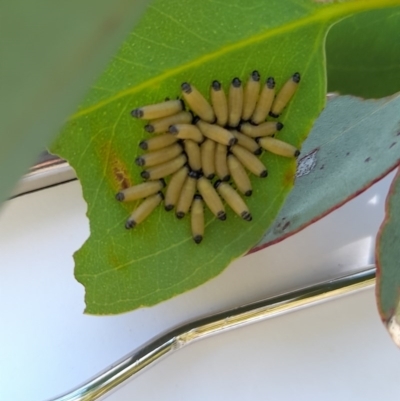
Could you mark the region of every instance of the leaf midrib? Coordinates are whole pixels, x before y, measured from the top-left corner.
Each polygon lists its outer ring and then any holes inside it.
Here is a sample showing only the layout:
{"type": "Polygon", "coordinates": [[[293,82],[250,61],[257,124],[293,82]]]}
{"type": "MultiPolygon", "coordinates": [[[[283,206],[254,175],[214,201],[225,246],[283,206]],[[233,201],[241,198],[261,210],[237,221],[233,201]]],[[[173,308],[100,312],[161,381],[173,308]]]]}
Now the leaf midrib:
{"type": "Polygon", "coordinates": [[[197,66],[231,52],[274,36],[286,33],[309,24],[315,23],[332,22],[348,17],[354,13],[377,9],[387,8],[400,5],[400,0],[364,0],[356,1],[351,3],[332,4],[324,6],[314,11],[314,13],[308,16],[284,25],[271,29],[259,34],[254,35],[246,39],[225,46],[211,53],[202,56],[194,60],[171,69],[140,84],[118,92],[114,95],[86,108],[82,109],[70,117],[70,120],[74,120],[91,113],[119,99],[133,94],[145,89],[181,72],[197,66]]]}

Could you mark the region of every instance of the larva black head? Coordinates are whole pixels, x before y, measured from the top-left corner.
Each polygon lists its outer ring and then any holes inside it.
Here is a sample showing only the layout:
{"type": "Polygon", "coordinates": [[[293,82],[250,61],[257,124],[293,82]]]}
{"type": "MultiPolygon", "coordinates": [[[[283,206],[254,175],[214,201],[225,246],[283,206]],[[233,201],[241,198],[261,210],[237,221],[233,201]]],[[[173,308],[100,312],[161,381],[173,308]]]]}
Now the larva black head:
{"type": "Polygon", "coordinates": [[[115,197],[117,201],[118,200],[119,201],[123,201],[125,198],[124,194],[122,192],[118,192],[120,193],[117,193],[115,197]]]}
{"type": "Polygon", "coordinates": [[[125,228],[127,229],[131,229],[135,227],[136,226],[136,222],[132,220],[127,220],[125,224],[125,228]]]}
{"type": "Polygon", "coordinates": [[[251,214],[247,211],[244,211],[241,213],[241,217],[245,220],[250,222],[251,220],[252,222],[252,218],[251,214]]]}
{"type": "Polygon", "coordinates": [[[150,124],[146,124],[148,125],[145,125],[144,129],[149,133],[153,133],[154,131],[154,126],[150,124]]]}
{"type": "Polygon", "coordinates": [[[222,221],[225,221],[226,219],[226,213],[223,211],[219,211],[217,214],[217,218],[222,221]]]}
{"type": "Polygon", "coordinates": [[[148,148],[148,144],[146,140],[144,140],[139,143],[139,147],[144,150],[147,150],[148,148]]]}
{"type": "Polygon", "coordinates": [[[143,179],[149,179],[150,177],[150,173],[147,171],[145,170],[140,173],[142,174],[140,174],[143,179]]]}
{"type": "Polygon", "coordinates": [[[266,81],[266,84],[269,89],[274,89],[275,87],[275,81],[273,77],[268,77],[266,81]]]}
{"type": "Polygon", "coordinates": [[[256,70],[254,70],[251,75],[252,80],[256,82],[259,82],[260,80],[260,75],[258,71],[256,70]]]}
{"type": "Polygon", "coordinates": [[[192,88],[190,84],[187,82],[185,82],[181,84],[181,87],[182,91],[186,93],[186,94],[190,94],[192,92],[192,88]]]}
{"type": "Polygon", "coordinates": [[[193,239],[196,244],[200,244],[202,242],[203,236],[199,235],[197,235],[193,237],[193,239]]]}
{"type": "Polygon", "coordinates": [[[231,178],[230,175],[227,175],[223,177],[222,176],[221,181],[226,182],[228,182],[230,179],[231,178]]]}
{"type": "Polygon", "coordinates": [[[232,81],[232,86],[236,88],[239,88],[241,85],[242,84],[240,79],[237,77],[235,77],[232,81]]]}
{"type": "Polygon", "coordinates": [[[211,174],[210,174],[207,176],[206,177],[207,179],[212,180],[215,176],[215,174],[213,173],[211,174]]]}
{"type": "Polygon", "coordinates": [[[261,179],[262,178],[266,178],[268,176],[268,172],[267,170],[263,170],[260,174],[261,179]]]}
{"type": "Polygon", "coordinates": [[[271,111],[270,110],[269,115],[274,118],[278,118],[279,116],[279,114],[276,114],[271,111]]]}
{"type": "Polygon", "coordinates": [[[200,175],[199,172],[200,171],[191,170],[188,175],[191,178],[198,179],[200,175]]]}
{"type": "Polygon", "coordinates": [[[143,116],[143,111],[139,108],[132,110],[131,113],[132,117],[138,118],[142,118],[143,116]]]}
{"type": "Polygon", "coordinates": [[[192,121],[193,124],[197,124],[200,120],[201,119],[197,116],[194,116],[193,120],[192,121]]]}
{"type": "Polygon", "coordinates": [[[173,210],[174,206],[175,205],[168,204],[167,206],[167,203],[164,207],[164,208],[166,211],[170,211],[173,210]]]}
{"type": "Polygon", "coordinates": [[[169,125],[168,131],[169,133],[174,134],[178,134],[179,131],[178,130],[176,126],[175,125],[171,125],[170,127],[169,125]]]}
{"type": "Polygon", "coordinates": [[[244,195],[248,197],[252,195],[252,190],[249,190],[245,192],[244,195]]]}
{"type": "Polygon", "coordinates": [[[277,122],[276,125],[277,130],[280,131],[284,126],[285,125],[280,122],[277,122]]]}
{"type": "Polygon", "coordinates": [[[162,185],[162,187],[163,189],[166,185],[166,183],[164,179],[162,178],[159,180],[162,185]]]}
{"type": "MultiPolygon", "coordinates": [[[[254,151],[254,155],[257,155],[258,156],[262,154],[262,148],[258,148],[258,149],[254,151]]],[[[258,137],[257,139],[259,139],[258,137]]]]}
{"type": "Polygon", "coordinates": [[[297,158],[300,154],[300,150],[296,150],[294,154],[295,155],[293,156],[297,158]]]}
{"type": "Polygon", "coordinates": [[[222,180],[217,180],[214,184],[214,188],[217,189],[220,185],[222,182],[222,180]]]}
{"type": "Polygon", "coordinates": [[[292,79],[295,83],[299,83],[301,79],[300,73],[297,72],[293,74],[292,79]]]}
{"type": "Polygon", "coordinates": [[[195,194],[194,197],[195,200],[202,200],[203,199],[202,195],[198,194],[195,194]]]}
{"type": "Polygon", "coordinates": [[[135,159],[135,163],[139,166],[144,166],[145,164],[145,160],[140,156],[135,159]]]}
{"type": "Polygon", "coordinates": [[[228,143],[228,146],[232,146],[236,144],[238,141],[239,140],[235,137],[234,137],[230,139],[228,143]]]}
{"type": "Polygon", "coordinates": [[[216,80],[213,81],[211,86],[214,91],[218,91],[221,90],[222,86],[220,82],[216,80]]]}
{"type": "Polygon", "coordinates": [[[164,194],[160,191],[157,192],[157,193],[161,199],[162,200],[164,200],[164,194]]]}
{"type": "Polygon", "coordinates": [[[178,219],[182,219],[185,215],[185,213],[181,211],[177,211],[179,212],[176,212],[176,216],[178,219]]]}

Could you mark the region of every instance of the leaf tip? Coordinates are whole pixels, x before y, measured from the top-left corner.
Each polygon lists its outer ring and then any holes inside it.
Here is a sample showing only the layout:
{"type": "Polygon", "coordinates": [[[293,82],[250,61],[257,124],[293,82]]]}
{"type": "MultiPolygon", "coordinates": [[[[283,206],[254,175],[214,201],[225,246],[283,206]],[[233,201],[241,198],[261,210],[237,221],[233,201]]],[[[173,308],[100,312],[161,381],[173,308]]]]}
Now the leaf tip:
{"type": "Polygon", "coordinates": [[[400,348],[400,324],[395,314],[389,320],[387,324],[387,329],[392,339],[396,345],[400,348]]]}

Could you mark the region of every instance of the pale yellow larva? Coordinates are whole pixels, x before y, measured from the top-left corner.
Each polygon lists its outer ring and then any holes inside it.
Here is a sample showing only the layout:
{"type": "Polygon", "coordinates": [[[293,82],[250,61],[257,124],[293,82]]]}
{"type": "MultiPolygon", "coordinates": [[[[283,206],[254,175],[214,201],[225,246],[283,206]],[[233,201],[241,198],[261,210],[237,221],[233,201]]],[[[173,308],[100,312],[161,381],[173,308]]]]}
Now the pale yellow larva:
{"type": "Polygon", "coordinates": [[[260,90],[260,74],[257,70],[253,71],[248,80],[244,89],[244,94],[242,115],[242,119],[246,121],[250,119],[255,109],[259,94],[260,90]]]}
{"type": "Polygon", "coordinates": [[[137,118],[151,120],[169,116],[175,114],[179,113],[180,111],[184,110],[184,103],[179,99],[175,100],[169,100],[159,103],[140,107],[135,109],[131,111],[131,115],[137,118]]]}
{"type": "Polygon", "coordinates": [[[212,123],[215,121],[215,116],[214,111],[210,104],[200,92],[192,85],[186,82],[184,82],[181,86],[182,91],[182,95],[184,99],[188,104],[191,110],[202,119],[207,122],[212,123]]]}
{"type": "Polygon", "coordinates": [[[135,226],[139,224],[146,219],[161,202],[165,196],[161,193],[163,192],[159,192],[154,195],[152,195],[144,200],[132,213],[126,222],[125,227],[128,229],[134,228],[135,226]]]}
{"type": "Polygon", "coordinates": [[[204,230],[205,226],[204,219],[204,212],[203,199],[201,195],[197,194],[194,197],[191,208],[191,225],[192,237],[195,243],[199,245],[202,241],[204,236],[204,230]]]}
{"type": "Polygon", "coordinates": [[[217,119],[216,124],[223,127],[227,124],[228,120],[228,105],[226,95],[224,91],[220,82],[215,79],[212,83],[210,90],[210,96],[212,105],[217,119]]]}
{"type": "Polygon", "coordinates": [[[161,180],[145,182],[122,190],[116,194],[116,200],[123,202],[128,202],[140,199],[145,198],[161,190],[165,186],[165,182],[162,178],[161,180]]]}
{"type": "Polygon", "coordinates": [[[248,207],[240,196],[228,183],[217,180],[214,185],[218,192],[235,213],[245,220],[250,222],[252,219],[252,217],[248,207]]]}
{"type": "Polygon", "coordinates": [[[283,110],[289,102],[295,93],[298,87],[301,78],[299,73],[297,72],[286,82],[278,93],[272,105],[269,115],[275,118],[279,117],[283,110]]]}
{"type": "Polygon", "coordinates": [[[228,100],[228,123],[229,127],[234,128],[238,126],[240,122],[242,114],[243,106],[243,87],[240,79],[236,77],[232,81],[229,89],[228,100]]]}

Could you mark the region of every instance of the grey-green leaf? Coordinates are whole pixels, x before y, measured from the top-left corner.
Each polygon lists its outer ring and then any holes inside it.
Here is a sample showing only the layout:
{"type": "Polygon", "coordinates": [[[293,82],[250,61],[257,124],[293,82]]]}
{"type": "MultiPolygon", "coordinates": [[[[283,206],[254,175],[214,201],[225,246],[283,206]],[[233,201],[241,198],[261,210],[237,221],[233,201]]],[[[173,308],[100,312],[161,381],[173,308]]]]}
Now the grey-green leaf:
{"type": "Polygon", "coordinates": [[[1,89],[0,120],[0,202],[6,198],[17,178],[25,172],[37,156],[57,133],[64,121],[73,110],[90,85],[106,65],[107,61],[117,48],[139,17],[149,0],[90,0],[84,1],[72,0],[60,2],[45,0],[30,1],[22,0],[4,0],[0,6],[0,75],[1,89]]]}
{"type": "Polygon", "coordinates": [[[377,284],[377,298],[378,308],[382,319],[395,343],[400,347],[400,243],[400,172],[398,172],[393,182],[387,198],[386,211],[386,217],[381,227],[376,243],[377,284]]]}
{"type": "Polygon", "coordinates": [[[393,169],[399,163],[400,141],[400,94],[379,100],[364,100],[350,96],[339,96],[330,100],[303,145],[299,163],[296,182],[277,218],[254,250],[263,248],[296,232],[322,217],[367,188],[373,183],[393,169]]]}

